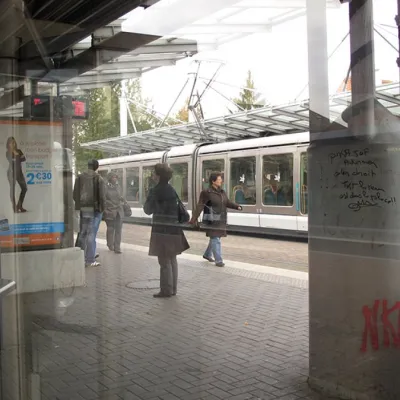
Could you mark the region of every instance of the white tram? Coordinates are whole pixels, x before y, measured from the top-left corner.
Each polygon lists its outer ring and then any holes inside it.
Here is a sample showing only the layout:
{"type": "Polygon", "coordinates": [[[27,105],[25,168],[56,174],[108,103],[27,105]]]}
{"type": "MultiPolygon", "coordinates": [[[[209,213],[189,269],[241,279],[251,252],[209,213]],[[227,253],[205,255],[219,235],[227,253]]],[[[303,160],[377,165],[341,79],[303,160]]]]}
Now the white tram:
{"type": "Polygon", "coordinates": [[[230,198],[243,206],[243,212],[230,211],[228,215],[228,230],[244,232],[307,236],[308,224],[307,211],[308,207],[307,178],[307,149],[309,141],[309,132],[301,133],[214,144],[197,144],[174,147],[167,151],[125,156],[100,160],[100,172],[103,176],[112,170],[119,176],[124,195],[132,209],[132,222],[150,223],[150,219],[142,210],[149,189],[154,185],[153,172],[155,164],[162,162],[168,162],[174,173],[171,183],[191,213],[202,189],[208,187],[208,179],[211,172],[218,171],[224,173],[224,187],[230,198]]]}

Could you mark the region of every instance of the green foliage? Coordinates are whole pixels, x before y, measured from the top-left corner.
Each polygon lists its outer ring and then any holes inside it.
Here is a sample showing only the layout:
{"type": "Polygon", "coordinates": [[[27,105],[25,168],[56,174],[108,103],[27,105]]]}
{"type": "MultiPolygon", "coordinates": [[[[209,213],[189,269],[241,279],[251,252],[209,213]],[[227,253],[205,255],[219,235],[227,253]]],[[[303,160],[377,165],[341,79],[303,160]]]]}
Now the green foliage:
{"type": "MultiPolygon", "coordinates": [[[[76,162],[75,166],[77,173],[86,170],[88,160],[93,158],[100,159],[108,156],[100,151],[88,150],[80,146],[83,143],[100,140],[109,138],[119,136],[120,132],[120,118],[119,120],[120,104],[119,99],[122,92],[122,87],[121,83],[115,83],[108,87],[90,90],[86,93],[86,97],[89,102],[89,120],[73,123],[73,150],[76,162]]],[[[140,80],[129,80],[126,85],[125,93],[129,106],[137,131],[142,131],[155,128],[157,122],[154,111],[150,110],[146,113],[145,107],[149,108],[150,100],[143,98],[140,80]],[[139,104],[145,106],[140,108],[139,104]]],[[[128,132],[135,132],[129,116],[128,115],[128,132]]]]}
{"type": "MultiPolygon", "coordinates": [[[[240,91],[238,99],[234,97],[233,102],[238,105],[241,109],[246,110],[250,110],[262,107],[265,105],[261,101],[261,95],[257,93],[251,71],[249,69],[246,80],[245,88],[240,91]]],[[[236,112],[237,110],[233,111],[236,112]]]]}

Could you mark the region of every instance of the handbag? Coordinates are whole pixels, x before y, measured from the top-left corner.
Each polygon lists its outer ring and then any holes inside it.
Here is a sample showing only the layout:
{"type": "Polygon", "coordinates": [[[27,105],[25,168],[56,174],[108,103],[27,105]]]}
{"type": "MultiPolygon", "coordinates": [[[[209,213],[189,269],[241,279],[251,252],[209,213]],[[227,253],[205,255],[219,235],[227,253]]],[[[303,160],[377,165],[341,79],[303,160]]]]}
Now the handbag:
{"type": "Polygon", "coordinates": [[[203,214],[203,221],[202,219],[203,224],[207,224],[212,225],[213,223],[220,222],[221,220],[221,215],[220,213],[216,213],[211,205],[211,203],[207,203],[204,207],[203,214]]]}
{"type": "Polygon", "coordinates": [[[190,219],[190,216],[185,206],[181,200],[180,199],[177,193],[176,192],[177,204],[177,210],[178,222],[181,223],[188,223],[190,219]]]}
{"type": "Polygon", "coordinates": [[[132,216],[132,212],[131,208],[127,202],[126,201],[123,205],[123,210],[125,218],[126,217],[130,217],[132,216]]]}

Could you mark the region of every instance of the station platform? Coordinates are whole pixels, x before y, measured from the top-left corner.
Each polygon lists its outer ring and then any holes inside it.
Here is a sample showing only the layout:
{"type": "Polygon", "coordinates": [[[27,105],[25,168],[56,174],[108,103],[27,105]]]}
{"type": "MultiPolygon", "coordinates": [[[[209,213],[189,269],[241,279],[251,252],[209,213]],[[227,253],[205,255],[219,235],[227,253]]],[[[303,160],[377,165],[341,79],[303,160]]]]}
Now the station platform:
{"type": "Polygon", "coordinates": [[[156,258],[147,256],[146,246],[123,244],[123,255],[117,255],[107,250],[104,239],[98,239],[101,267],[87,269],[87,286],[67,292],[33,294],[29,297],[35,328],[33,339],[34,358],[41,379],[40,390],[43,400],[139,399],[144,400],[208,400],[229,399],[233,400],[258,399],[268,400],[323,399],[308,388],[308,280],[305,272],[226,260],[226,268],[218,268],[194,254],[185,254],[179,257],[179,275],[178,296],[170,299],[153,299],[152,294],[158,290],[159,269],[156,258]],[[71,305],[67,307],[50,307],[54,303],[71,305]]]}

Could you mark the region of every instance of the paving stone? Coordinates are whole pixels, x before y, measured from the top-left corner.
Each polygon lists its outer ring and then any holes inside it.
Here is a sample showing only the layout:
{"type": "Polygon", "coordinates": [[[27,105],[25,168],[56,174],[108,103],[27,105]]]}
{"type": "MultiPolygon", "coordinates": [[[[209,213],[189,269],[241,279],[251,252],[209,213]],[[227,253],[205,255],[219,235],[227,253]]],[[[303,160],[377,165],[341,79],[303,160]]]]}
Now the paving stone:
{"type": "Polygon", "coordinates": [[[86,270],[87,286],[73,290],[73,303],[62,316],[55,316],[54,299],[64,297],[67,292],[37,293],[28,296],[32,317],[40,332],[37,348],[41,374],[43,396],[53,400],[60,396],[60,400],[68,397],[72,400],[110,399],[143,400],[254,400],[286,400],[313,397],[306,384],[308,353],[308,300],[307,285],[301,282],[248,271],[244,274],[216,268],[204,263],[180,259],[179,296],[169,299],[154,299],[151,291],[128,289],[127,283],[159,278],[159,267],[155,258],[151,258],[142,252],[127,250],[120,256],[105,251],[99,245],[102,267],[86,270]]]}

